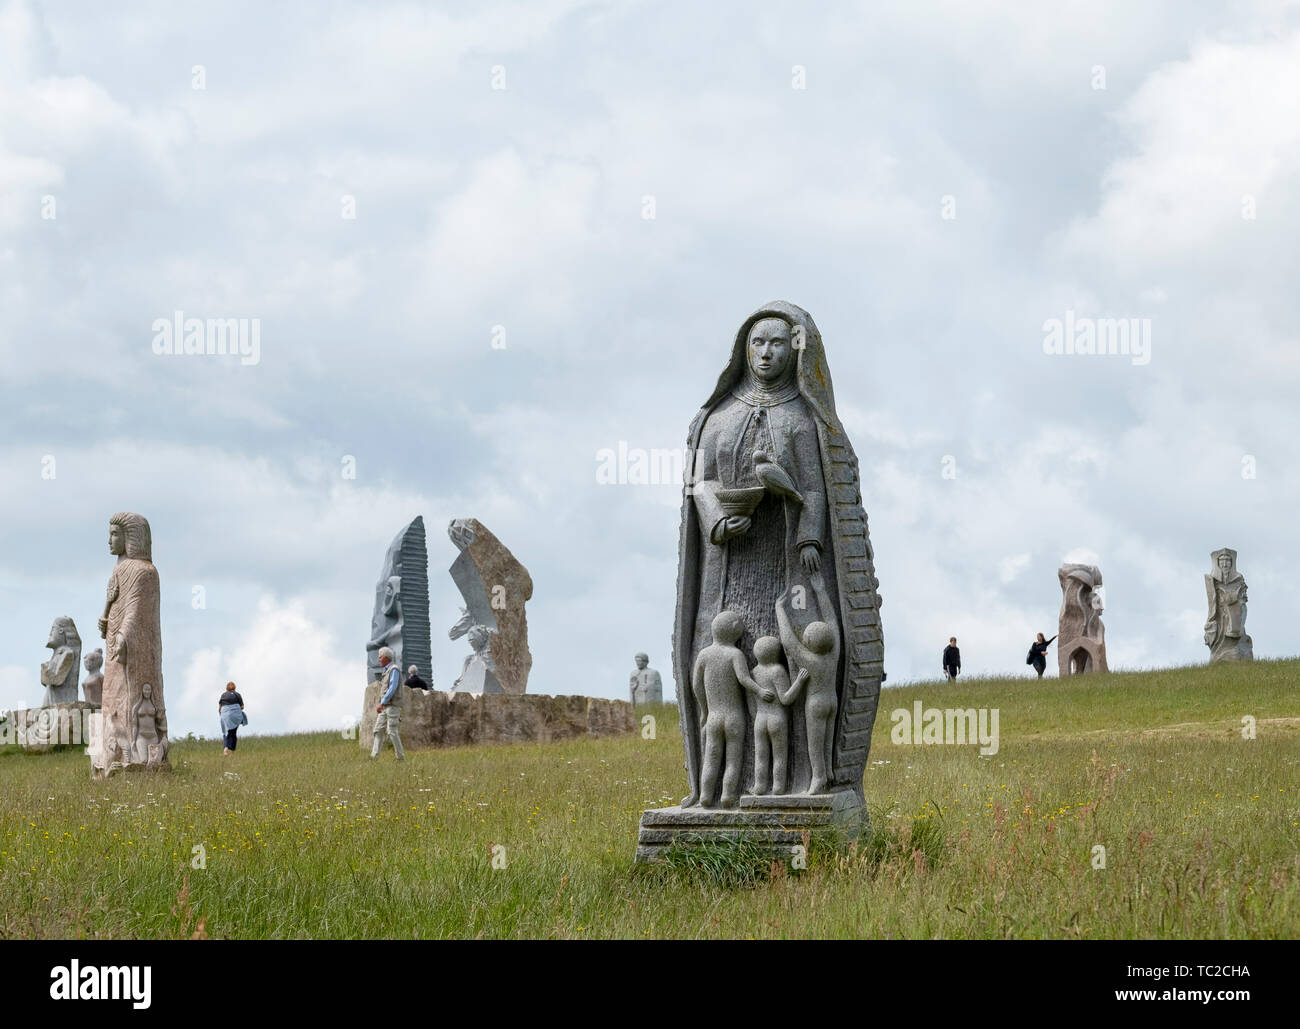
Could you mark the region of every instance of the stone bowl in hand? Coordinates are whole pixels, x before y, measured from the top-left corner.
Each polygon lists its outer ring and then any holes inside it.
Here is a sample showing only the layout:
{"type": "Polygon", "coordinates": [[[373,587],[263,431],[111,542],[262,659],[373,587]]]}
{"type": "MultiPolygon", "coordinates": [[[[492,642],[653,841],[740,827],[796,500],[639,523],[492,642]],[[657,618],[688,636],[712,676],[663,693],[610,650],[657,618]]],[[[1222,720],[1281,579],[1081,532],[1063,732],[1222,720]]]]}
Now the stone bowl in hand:
{"type": "Polygon", "coordinates": [[[745,517],[752,515],[767,492],[765,487],[761,486],[740,488],[720,489],[716,492],[717,499],[725,514],[730,517],[736,516],[745,517]]]}

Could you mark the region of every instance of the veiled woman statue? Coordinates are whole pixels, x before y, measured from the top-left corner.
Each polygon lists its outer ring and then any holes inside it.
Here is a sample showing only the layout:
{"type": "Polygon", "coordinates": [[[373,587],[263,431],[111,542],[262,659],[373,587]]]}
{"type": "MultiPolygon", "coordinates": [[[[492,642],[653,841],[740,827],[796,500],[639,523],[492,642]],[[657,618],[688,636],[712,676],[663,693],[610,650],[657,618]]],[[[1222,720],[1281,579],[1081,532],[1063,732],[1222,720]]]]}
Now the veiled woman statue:
{"type": "Polygon", "coordinates": [[[1247,602],[1247,587],[1243,576],[1236,568],[1237,552],[1229,547],[1213,552],[1214,572],[1205,576],[1205,581],[1209,611],[1203,639],[1211,651],[1210,661],[1253,660],[1253,641],[1244,631],[1247,602]]]}
{"type": "Polygon", "coordinates": [[[122,512],[111,516],[109,534],[110,552],[118,557],[107,587],[106,607],[97,625],[106,643],[106,663],[102,695],[102,726],[99,754],[92,754],[92,770],[101,777],[120,767],[165,766],[168,743],[162,684],[159,576],[151,558],[151,535],[148,521],[138,514],[122,512]],[[150,734],[140,734],[136,718],[150,707],[150,734]],[[147,735],[148,749],[138,747],[141,735],[147,735]]]}
{"type": "MultiPolygon", "coordinates": [[[[787,793],[854,791],[859,799],[883,667],[883,648],[872,553],[860,497],[857,460],[837,416],[829,371],[820,335],[809,313],[791,304],[778,301],[758,309],[741,324],[717,385],[690,426],[680,547],[674,658],[691,795],[684,806],[700,801],[703,713],[691,685],[700,651],[711,644],[714,617],[727,610],[739,616],[744,628],[737,644],[748,667],[755,666],[754,641],[767,636],[786,644],[778,659],[792,681],[810,683],[804,695],[791,701],[787,793]],[[825,737],[830,761],[822,784],[813,770],[806,720],[829,716],[825,737]],[[820,684],[815,676],[798,681],[798,654],[828,653],[833,641],[840,655],[820,684]],[[812,651],[784,634],[777,613],[779,601],[795,632],[812,651]],[[817,622],[826,622],[806,638],[805,629],[817,622]]],[[[753,780],[755,696],[746,689],[742,784],[747,793],[753,780]]],[[[770,655],[774,641],[759,648],[770,655]]]]}

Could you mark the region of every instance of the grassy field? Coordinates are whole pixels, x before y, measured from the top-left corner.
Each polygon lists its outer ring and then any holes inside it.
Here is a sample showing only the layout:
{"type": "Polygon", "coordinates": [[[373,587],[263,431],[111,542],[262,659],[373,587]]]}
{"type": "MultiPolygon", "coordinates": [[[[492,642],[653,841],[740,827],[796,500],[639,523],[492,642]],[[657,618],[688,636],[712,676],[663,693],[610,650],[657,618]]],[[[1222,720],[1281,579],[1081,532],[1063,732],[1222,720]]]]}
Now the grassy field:
{"type": "Polygon", "coordinates": [[[90,782],[86,756],[0,754],[0,937],[262,938],[605,937],[923,937],[1243,938],[1300,936],[1300,661],[1260,662],[1242,667],[1192,668],[1061,681],[987,680],[926,684],[884,691],[866,780],[873,830],[845,854],[813,850],[806,872],[768,865],[746,886],[723,884],[702,868],[632,867],[640,810],[679,801],[685,786],[675,708],[658,709],[657,738],[409,752],[407,763],[369,762],[355,741],[328,734],[246,739],[232,759],[215,742],[178,742],[171,776],[90,782]],[[891,741],[891,712],[920,700],[928,707],[999,709],[1000,750],[982,758],[976,746],[900,745],[891,741]],[[1255,718],[1257,739],[1242,739],[1243,715],[1255,718]],[[1105,847],[1105,868],[1094,867],[1097,846],[1105,847]]]}

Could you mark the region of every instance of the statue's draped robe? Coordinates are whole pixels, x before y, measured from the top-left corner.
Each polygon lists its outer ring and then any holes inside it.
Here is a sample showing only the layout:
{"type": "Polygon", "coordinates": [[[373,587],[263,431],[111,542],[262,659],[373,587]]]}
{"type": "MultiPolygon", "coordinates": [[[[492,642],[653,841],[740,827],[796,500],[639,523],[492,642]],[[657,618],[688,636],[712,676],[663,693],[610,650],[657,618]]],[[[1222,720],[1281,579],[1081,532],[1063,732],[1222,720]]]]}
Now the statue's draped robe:
{"type": "Polygon", "coordinates": [[[103,719],[103,752],[110,760],[118,746],[124,758],[131,760],[132,710],[142,696],[142,688],[146,683],[152,686],[152,701],[157,711],[156,720],[160,736],[166,735],[161,660],[160,589],[158,571],[151,561],[124,557],[116,564],[108,585],[107,645],[102,697],[103,719]],[[125,664],[119,654],[109,655],[120,633],[125,640],[125,664]]]}
{"type": "Polygon", "coordinates": [[[1237,572],[1227,582],[1214,575],[1206,575],[1207,592],[1210,596],[1211,608],[1207,629],[1213,635],[1209,644],[1213,654],[1237,646],[1244,635],[1244,623],[1246,583],[1242,574],[1237,572]]]}

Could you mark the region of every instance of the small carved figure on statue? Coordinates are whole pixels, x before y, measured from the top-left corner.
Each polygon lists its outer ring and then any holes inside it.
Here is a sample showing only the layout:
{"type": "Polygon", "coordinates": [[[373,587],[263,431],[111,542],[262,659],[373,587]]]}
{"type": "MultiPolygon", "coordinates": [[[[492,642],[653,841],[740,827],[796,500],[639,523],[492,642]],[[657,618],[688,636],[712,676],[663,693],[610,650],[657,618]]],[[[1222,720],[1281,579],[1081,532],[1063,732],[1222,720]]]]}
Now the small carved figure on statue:
{"type": "Polygon", "coordinates": [[[785,607],[786,593],[778,601],[776,611],[782,642],[791,666],[800,668],[808,673],[805,690],[805,717],[808,752],[812,775],[808,794],[827,793],[832,767],[833,732],[838,705],[836,687],[841,641],[832,605],[822,573],[815,573],[811,579],[818,605],[826,620],[807,624],[801,641],[793,628],[785,607]]]}
{"type": "Polygon", "coordinates": [[[152,700],[152,686],[146,682],[141,689],[141,696],[132,709],[132,764],[138,759],[139,763],[148,764],[150,756],[150,748],[158,745],[160,737],[157,722],[157,711],[152,700]]]}
{"type": "Polygon", "coordinates": [[[700,732],[704,750],[699,793],[685,799],[681,805],[712,807],[717,796],[719,774],[722,778],[720,807],[734,807],[738,804],[747,716],[742,687],[769,703],[776,700],[775,691],[758,685],[750,675],[743,653],[736,644],[744,634],[745,626],[739,614],[722,610],[711,622],[713,642],[700,651],[693,668],[692,689],[700,714],[700,732]]]}
{"type": "Polygon", "coordinates": [[[755,641],[754,651],[757,662],[752,671],[753,678],[760,688],[772,691],[776,699],[770,702],[758,696],[754,721],[754,777],[750,793],[763,796],[769,792],[779,795],[786,794],[788,786],[788,760],[790,737],[790,713],[788,709],[810,676],[806,668],[800,671],[793,682],[781,661],[782,649],[780,640],[771,636],[764,636],[755,641]]]}

